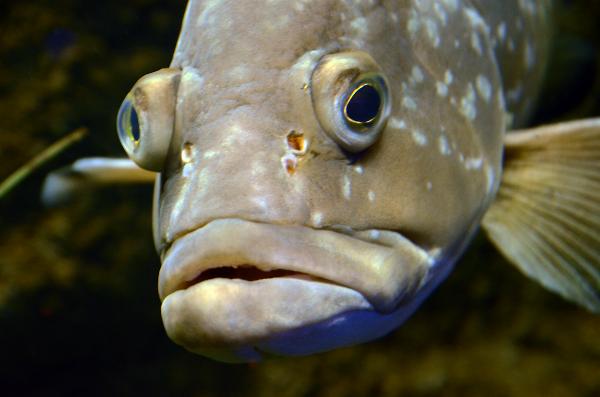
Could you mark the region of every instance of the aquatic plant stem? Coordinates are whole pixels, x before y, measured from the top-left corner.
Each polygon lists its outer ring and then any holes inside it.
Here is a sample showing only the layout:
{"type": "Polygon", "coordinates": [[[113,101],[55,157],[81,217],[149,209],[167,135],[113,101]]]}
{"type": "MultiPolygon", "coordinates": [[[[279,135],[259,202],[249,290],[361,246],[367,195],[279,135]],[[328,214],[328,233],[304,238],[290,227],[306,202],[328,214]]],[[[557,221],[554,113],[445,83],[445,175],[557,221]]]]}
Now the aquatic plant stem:
{"type": "Polygon", "coordinates": [[[28,162],[19,168],[0,184],[0,200],[24,179],[41,166],[59,154],[67,148],[82,139],[88,132],[87,128],[81,127],[68,134],[48,147],[28,162]]]}

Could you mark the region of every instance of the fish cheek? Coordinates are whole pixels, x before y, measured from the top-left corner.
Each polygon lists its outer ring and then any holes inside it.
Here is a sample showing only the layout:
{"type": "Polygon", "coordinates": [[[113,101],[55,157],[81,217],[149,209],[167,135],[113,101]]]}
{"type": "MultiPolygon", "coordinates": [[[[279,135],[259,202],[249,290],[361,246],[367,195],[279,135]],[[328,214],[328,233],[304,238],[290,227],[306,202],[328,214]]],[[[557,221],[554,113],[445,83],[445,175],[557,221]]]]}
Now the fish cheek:
{"type": "Polygon", "coordinates": [[[364,208],[360,217],[363,223],[375,228],[398,231],[418,244],[430,248],[444,247],[453,243],[456,238],[467,229],[473,216],[473,209],[478,207],[480,200],[480,189],[471,183],[473,178],[458,162],[449,157],[441,156],[436,147],[421,146],[413,140],[411,134],[386,131],[381,140],[363,160],[364,174],[355,183],[356,197],[364,196],[364,208]]]}

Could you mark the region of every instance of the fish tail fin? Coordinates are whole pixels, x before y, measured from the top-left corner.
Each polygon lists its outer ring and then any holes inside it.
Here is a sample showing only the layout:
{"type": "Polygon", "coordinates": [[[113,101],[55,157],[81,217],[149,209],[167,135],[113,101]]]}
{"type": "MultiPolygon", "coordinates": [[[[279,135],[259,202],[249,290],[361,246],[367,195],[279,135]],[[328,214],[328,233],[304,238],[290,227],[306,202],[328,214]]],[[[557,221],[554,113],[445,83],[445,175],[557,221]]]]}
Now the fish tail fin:
{"type": "Polygon", "coordinates": [[[491,240],[506,257],[524,273],[550,290],[595,312],[600,314],[600,118],[556,124],[507,134],[505,141],[505,159],[504,172],[496,200],[484,217],[482,225],[491,240]]]}

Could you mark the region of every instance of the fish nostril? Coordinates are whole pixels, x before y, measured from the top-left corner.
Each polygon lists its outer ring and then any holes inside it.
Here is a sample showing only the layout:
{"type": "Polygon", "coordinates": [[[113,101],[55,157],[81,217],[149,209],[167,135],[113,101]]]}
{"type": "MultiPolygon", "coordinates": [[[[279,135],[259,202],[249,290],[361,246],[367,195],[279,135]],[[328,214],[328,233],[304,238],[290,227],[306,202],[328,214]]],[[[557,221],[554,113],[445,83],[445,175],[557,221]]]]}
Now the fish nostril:
{"type": "Polygon", "coordinates": [[[306,142],[303,133],[295,131],[296,130],[291,130],[287,136],[287,142],[288,146],[293,152],[298,153],[305,153],[306,149],[306,142]]]}
{"type": "Polygon", "coordinates": [[[187,164],[191,162],[193,159],[193,152],[194,146],[192,143],[186,142],[183,146],[181,152],[181,160],[183,164],[187,164]]]}
{"type": "Polygon", "coordinates": [[[297,164],[297,160],[295,156],[293,155],[288,154],[281,159],[283,167],[287,172],[287,173],[291,175],[292,173],[293,175],[296,170],[297,164]]]}

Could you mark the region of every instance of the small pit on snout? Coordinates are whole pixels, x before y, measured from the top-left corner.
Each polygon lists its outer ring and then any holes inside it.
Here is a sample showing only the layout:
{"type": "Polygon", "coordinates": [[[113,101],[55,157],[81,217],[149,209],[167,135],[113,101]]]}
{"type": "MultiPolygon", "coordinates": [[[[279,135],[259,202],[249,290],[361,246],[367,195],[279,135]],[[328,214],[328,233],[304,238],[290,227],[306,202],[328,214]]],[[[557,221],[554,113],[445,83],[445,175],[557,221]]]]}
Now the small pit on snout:
{"type": "Polygon", "coordinates": [[[291,277],[300,278],[317,281],[319,279],[303,273],[283,269],[263,270],[251,265],[244,265],[240,266],[224,266],[212,268],[204,271],[193,279],[187,282],[182,286],[184,289],[207,280],[218,278],[235,279],[241,279],[247,281],[255,281],[272,278],[285,277],[291,277]]]}

